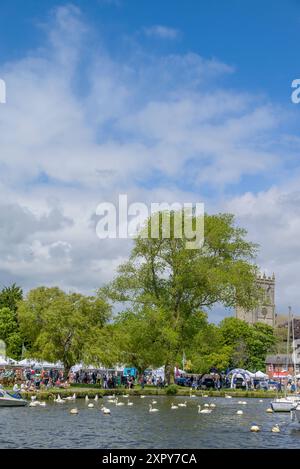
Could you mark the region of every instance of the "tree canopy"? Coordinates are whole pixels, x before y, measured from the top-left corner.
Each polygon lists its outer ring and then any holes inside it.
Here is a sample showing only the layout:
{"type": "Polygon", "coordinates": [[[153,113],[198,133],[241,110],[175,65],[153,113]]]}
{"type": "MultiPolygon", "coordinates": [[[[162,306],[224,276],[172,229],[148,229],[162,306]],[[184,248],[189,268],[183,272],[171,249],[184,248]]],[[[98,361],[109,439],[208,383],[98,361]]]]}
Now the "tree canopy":
{"type": "Polygon", "coordinates": [[[18,310],[21,331],[29,344],[31,356],[52,361],[60,360],[64,365],[66,372],[76,363],[91,358],[90,350],[95,341],[99,341],[99,335],[110,316],[110,307],[103,299],[92,296],[88,297],[75,293],[68,294],[56,287],[52,288],[40,287],[30,291],[24,300],[19,303],[18,310]]]}
{"type": "MultiPolygon", "coordinates": [[[[186,249],[186,238],[175,238],[173,216],[171,212],[170,217],[171,230],[169,238],[164,238],[161,229],[157,238],[146,238],[139,236],[136,240],[129,261],[120,266],[115,280],[106,288],[101,290],[102,295],[104,291],[112,301],[123,304],[125,309],[130,311],[133,318],[139,323],[151,310],[152,327],[156,332],[155,343],[161,343],[160,352],[161,359],[171,372],[181,356],[187,343],[192,342],[203,322],[203,310],[219,303],[227,307],[242,306],[249,309],[257,303],[258,295],[255,281],[257,269],[253,261],[257,247],[245,239],[246,231],[235,226],[233,216],[228,214],[206,215],[204,227],[204,243],[200,249],[186,249]]],[[[138,326],[137,331],[139,341],[149,340],[149,336],[138,326]]],[[[150,228],[152,219],[149,219],[146,229],[150,228]]]]}

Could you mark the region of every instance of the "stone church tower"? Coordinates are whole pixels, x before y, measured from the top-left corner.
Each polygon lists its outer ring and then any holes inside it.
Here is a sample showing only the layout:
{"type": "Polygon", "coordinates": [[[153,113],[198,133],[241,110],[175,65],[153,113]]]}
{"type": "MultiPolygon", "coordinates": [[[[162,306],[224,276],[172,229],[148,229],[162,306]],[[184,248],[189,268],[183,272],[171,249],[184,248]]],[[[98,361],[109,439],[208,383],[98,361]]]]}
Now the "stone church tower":
{"type": "Polygon", "coordinates": [[[253,310],[247,311],[240,307],[236,307],[236,317],[245,321],[250,324],[254,324],[258,322],[262,322],[271,326],[275,328],[275,275],[267,278],[265,274],[257,277],[257,283],[258,287],[262,288],[264,292],[262,302],[253,310]]]}

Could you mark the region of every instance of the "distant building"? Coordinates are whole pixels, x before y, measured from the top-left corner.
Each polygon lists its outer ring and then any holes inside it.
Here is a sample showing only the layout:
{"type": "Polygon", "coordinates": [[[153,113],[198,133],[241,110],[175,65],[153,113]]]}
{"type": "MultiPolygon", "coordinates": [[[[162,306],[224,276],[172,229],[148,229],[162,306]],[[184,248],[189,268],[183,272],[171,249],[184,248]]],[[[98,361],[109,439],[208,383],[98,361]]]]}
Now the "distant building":
{"type": "MultiPolygon", "coordinates": [[[[293,376],[294,374],[294,367],[293,362],[292,355],[282,354],[275,355],[267,355],[265,362],[266,366],[266,374],[268,374],[269,378],[284,378],[288,376],[288,375],[293,376]]],[[[296,373],[300,372],[299,371],[299,365],[296,365],[296,373]]]]}
{"type": "Polygon", "coordinates": [[[255,309],[251,310],[246,310],[241,307],[236,307],[236,316],[237,318],[245,321],[250,324],[254,324],[260,322],[267,324],[275,328],[276,317],[275,312],[275,275],[268,277],[265,274],[257,277],[257,283],[258,287],[262,288],[264,292],[262,301],[255,309]]]}

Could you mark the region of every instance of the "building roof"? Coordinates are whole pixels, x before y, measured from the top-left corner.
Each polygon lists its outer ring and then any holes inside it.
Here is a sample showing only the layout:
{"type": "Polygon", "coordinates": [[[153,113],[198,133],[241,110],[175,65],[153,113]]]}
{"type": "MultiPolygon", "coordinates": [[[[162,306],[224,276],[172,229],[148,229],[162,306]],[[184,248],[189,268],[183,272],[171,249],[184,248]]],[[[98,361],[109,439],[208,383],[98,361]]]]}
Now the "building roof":
{"type": "Polygon", "coordinates": [[[293,363],[292,356],[290,355],[287,356],[287,354],[278,354],[276,355],[267,355],[265,361],[266,364],[286,364],[288,358],[288,364],[292,364],[293,363]]]}

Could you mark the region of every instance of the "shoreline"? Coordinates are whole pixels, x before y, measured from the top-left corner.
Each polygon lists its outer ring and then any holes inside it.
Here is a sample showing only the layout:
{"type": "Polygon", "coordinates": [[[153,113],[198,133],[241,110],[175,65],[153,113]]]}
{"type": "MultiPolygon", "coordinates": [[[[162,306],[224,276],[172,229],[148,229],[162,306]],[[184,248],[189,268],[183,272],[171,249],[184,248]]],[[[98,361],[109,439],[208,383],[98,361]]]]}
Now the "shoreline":
{"type": "MultiPolygon", "coordinates": [[[[57,397],[58,393],[62,398],[71,396],[75,393],[77,398],[85,398],[86,395],[90,398],[94,398],[96,395],[100,398],[114,394],[117,396],[121,396],[125,394],[133,397],[142,395],[149,396],[165,396],[174,397],[179,396],[186,397],[190,397],[190,388],[177,388],[177,392],[173,394],[168,393],[167,388],[161,389],[153,388],[149,387],[133,389],[118,388],[114,389],[105,389],[94,387],[86,387],[72,386],[68,389],[54,388],[50,390],[39,390],[32,392],[22,392],[21,394],[23,398],[30,400],[32,395],[36,395],[42,400],[51,400],[57,397]]],[[[202,397],[205,395],[209,397],[224,397],[228,395],[239,398],[274,398],[283,396],[283,393],[279,393],[275,391],[252,391],[227,389],[218,391],[214,390],[193,390],[192,394],[198,397],[202,397]]],[[[12,391],[12,388],[6,390],[12,391]]]]}

